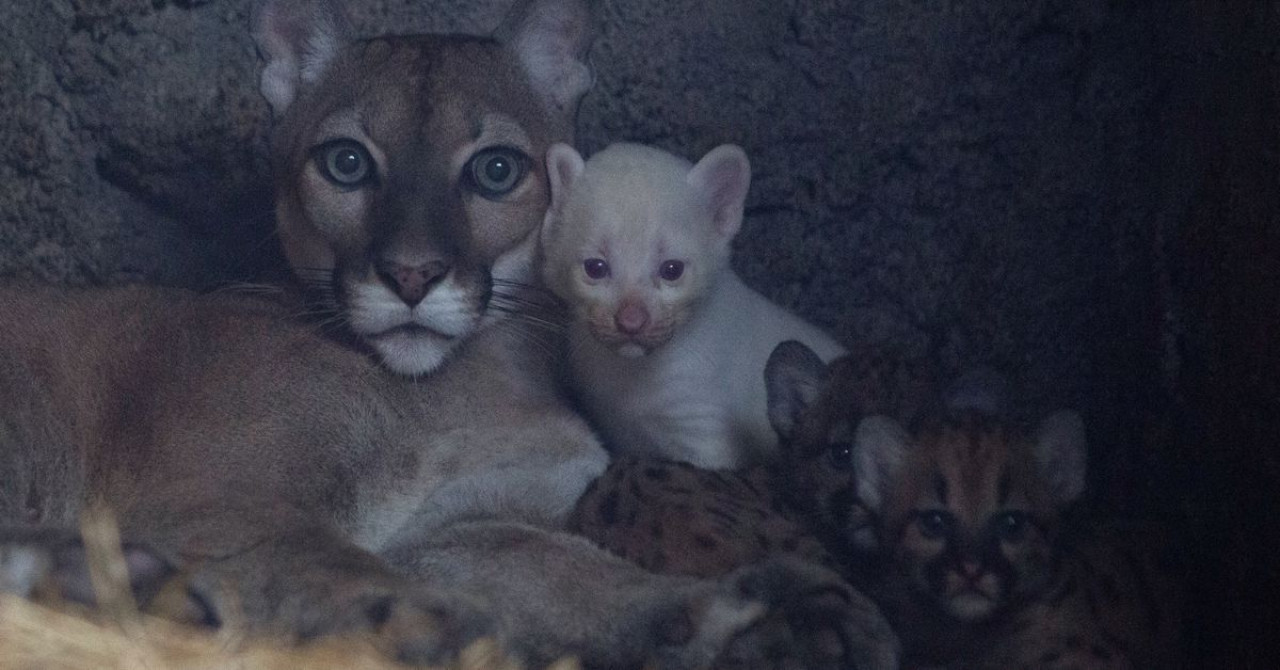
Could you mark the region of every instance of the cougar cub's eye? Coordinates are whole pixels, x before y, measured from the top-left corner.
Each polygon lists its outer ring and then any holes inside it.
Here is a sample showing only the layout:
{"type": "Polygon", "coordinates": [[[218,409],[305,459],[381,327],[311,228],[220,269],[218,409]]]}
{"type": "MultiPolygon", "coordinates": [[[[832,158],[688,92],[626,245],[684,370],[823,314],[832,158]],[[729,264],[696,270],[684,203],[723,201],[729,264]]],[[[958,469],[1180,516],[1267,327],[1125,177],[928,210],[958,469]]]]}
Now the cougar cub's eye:
{"type": "Polygon", "coordinates": [[[1000,540],[1013,543],[1020,542],[1026,537],[1029,520],[1026,514],[1022,512],[1013,511],[1000,514],[993,520],[995,533],[1000,540]]]}
{"type": "Polygon", "coordinates": [[[322,175],[339,186],[353,187],[371,180],[375,175],[375,167],[372,159],[367,150],[358,142],[348,139],[340,139],[323,144],[315,150],[315,161],[322,175]]]}
{"type": "Polygon", "coordinates": [[[584,272],[590,279],[601,279],[606,277],[610,274],[610,269],[608,263],[602,259],[598,258],[588,258],[583,263],[584,272]]]}
{"type": "Polygon", "coordinates": [[[852,468],[853,445],[849,442],[835,442],[830,445],[828,452],[829,460],[834,468],[843,470],[852,468]]]}
{"type": "Polygon", "coordinates": [[[952,516],[946,511],[936,510],[917,512],[917,524],[920,531],[923,536],[930,539],[936,539],[944,537],[949,534],[952,526],[952,516]]]}
{"type": "Polygon", "coordinates": [[[526,170],[527,157],[514,149],[498,147],[483,150],[474,155],[468,164],[466,172],[474,189],[483,197],[493,199],[509,193],[520,183],[526,170]]]}

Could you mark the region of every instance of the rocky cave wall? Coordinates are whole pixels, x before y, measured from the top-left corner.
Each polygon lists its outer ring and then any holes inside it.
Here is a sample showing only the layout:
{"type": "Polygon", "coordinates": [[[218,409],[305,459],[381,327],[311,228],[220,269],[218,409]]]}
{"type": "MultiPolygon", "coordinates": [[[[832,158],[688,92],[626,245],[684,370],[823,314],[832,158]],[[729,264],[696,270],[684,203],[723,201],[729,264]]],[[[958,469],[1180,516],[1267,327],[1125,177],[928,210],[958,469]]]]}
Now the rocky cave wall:
{"type": "MultiPolygon", "coordinates": [[[[747,282],[852,342],[889,342],[913,354],[929,354],[949,370],[984,361],[1012,372],[1030,413],[1065,404],[1082,409],[1090,425],[1100,496],[1129,507],[1160,506],[1190,466],[1151,467],[1170,454],[1195,459],[1194,447],[1163,448],[1183,426],[1175,415],[1224,382],[1208,372],[1237,338],[1214,298],[1240,290],[1253,275],[1224,273],[1205,253],[1259,253],[1246,234],[1237,248],[1214,243],[1213,222],[1239,220],[1234,184],[1241,171],[1256,181],[1245,197],[1262,208],[1241,227],[1274,219],[1261,194],[1275,187],[1274,159],[1244,162],[1230,158],[1275,138],[1274,124],[1264,120],[1275,91],[1275,2],[1056,0],[607,0],[598,4],[599,34],[590,54],[597,78],[579,113],[579,146],[589,153],[616,139],[653,143],[693,159],[717,144],[730,141],[745,147],[756,171],[734,263],[747,282]],[[1242,110],[1224,122],[1215,104],[1242,110]],[[1244,72],[1224,84],[1217,67],[1244,72]]],[[[0,275],[75,283],[142,281],[201,287],[268,276],[279,266],[270,230],[265,151],[269,114],[257,91],[257,56],[247,32],[248,0],[16,0],[0,5],[0,275]]],[[[371,0],[347,3],[361,32],[488,31],[504,12],[507,0],[455,1],[371,0]]],[[[1234,364],[1249,367],[1249,349],[1234,364]]]]}

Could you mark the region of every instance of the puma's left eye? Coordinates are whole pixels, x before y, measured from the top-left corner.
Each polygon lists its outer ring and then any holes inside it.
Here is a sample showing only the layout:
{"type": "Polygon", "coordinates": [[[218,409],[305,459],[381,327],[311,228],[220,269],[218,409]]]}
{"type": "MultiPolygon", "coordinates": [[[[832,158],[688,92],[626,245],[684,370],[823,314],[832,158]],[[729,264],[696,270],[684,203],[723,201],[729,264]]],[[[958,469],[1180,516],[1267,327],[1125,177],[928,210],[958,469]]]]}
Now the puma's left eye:
{"type": "Polygon", "coordinates": [[[319,170],[324,177],[339,186],[350,187],[358,186],[373,179],[376,173],[374,162],[365,147],[357,141],[349,139],[338,139],[321,145],[314,150],[314,159],[319,170]]]}
{"type": "Polygon", "coordinates": [[[666,260],[661,264],[659,272],[660,277],[666,281],[673,282],[677,280],[683,275],[684,269],[684,262],[677,260],[666,260]]]}
{"type": "Polygon", "coordinates": [[[841,470],[852,468],[852,459],[853,445],[849,442],[834,442],[829,447],[828,454],[832,466],[841,470]]]}
{"type": "Polygon", "coordinates": [[[466,173],[476,192],[487,199],[496,199],[512,191],[521,181],[526,171],[527,156],[516,150],[502,146],[483,150],[475,154],[466,166],[466,173]]]}

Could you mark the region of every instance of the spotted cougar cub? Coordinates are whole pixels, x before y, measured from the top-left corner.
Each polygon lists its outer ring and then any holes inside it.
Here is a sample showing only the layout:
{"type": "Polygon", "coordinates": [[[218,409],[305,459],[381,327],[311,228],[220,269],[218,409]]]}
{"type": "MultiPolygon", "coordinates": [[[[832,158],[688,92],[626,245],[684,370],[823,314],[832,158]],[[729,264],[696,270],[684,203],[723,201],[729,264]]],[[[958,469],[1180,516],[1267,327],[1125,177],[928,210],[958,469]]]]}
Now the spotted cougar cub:
{"type": "Polygon", "coordinates": [[[830,337],[747,287],[729,267],[730,243],[740,228],[751,171],[743,150],[728,144],[711,150],[695,165],[655,148],[619,142],[586,160],[566,144],[553,145],[547,157],[552,201],[542,231],[542,276],[547,285],[571,306],[569,357],[573,387],[614,454],[661,456],[709,468],[735,468],[765,461],[776,455],[777,438],[768,421],[762,373],[771,351],[782,340],[799,339],[830,360],[843,350],[830,337]]]}
{"type": "Polygon", "coordinates": [[[69,599],[91,598],[76,521],[81,504],[98,500],[118,513],[139,600],[156,591],[144,582],[189,570],[205,623],[237,616],[254,630],[305,639],[344,631],[374,634],[397,658],[414,662],[445,661],[477,635],[492,633],[532,666],[572,653],[588,667],[693,669],[726,657],[757,668],[781,657],[812,659],[811,667],[892,667],[896,646],[867,634],[855,610],[866,601],[823,570],[780,562],[748,568],[716,580],[680,579],[647,573],[562,530],[574,502],[608,459],[586,423],[559,396],[549,360],[530,342],[517,291],[532,281],[527,263],[549,200],[542,158],[551,144],[572,140],[574,111],[591,78],[583,61],[591,21],[581,0],[531,0],[517,4],[493,36],[431,35],[356,37],[334,0],[267,0],[255,10],[254,36],[266,60],[260,86],[276,117],[271,153],[279,231],[286,256],[314,302],[303,306],[228,292],[203,295],[150,287],[86,290],[32,286],[0,286],[0,589],[22,595],[58,590],[69,599]],[[779,651],[758,630],[764,618],[796,642],[779,651]],[[296,315],[319,310],[330,316],[324,329],[296,315]]]}
{"type": "Polygon", "coordinates": [[[909,433],[884,416],[868,417],[858,427],[853,472],[859,497],[878,517],[883,570],[873,593],[902,636],[910,662],[989,670],[1014,667],[1111,669],[1179,667],[1180,600],[1161,530],[1141,523],[1116,519],[1072,519],[1067,507],[1084,492],[1085,431],[1080,417],[1067,409],[1051,413],[1029,434],[1007,419],[976,408],[955,408],[943,412],[909,433]]]}

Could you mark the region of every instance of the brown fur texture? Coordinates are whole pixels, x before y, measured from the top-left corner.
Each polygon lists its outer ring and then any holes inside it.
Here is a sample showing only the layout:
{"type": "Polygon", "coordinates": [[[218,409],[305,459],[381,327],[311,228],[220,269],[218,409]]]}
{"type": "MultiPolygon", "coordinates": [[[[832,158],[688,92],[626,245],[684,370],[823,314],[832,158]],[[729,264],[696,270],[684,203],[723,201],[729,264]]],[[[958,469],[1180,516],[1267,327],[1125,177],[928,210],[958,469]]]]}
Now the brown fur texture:
{"type": "Polygon", "coordinates": [[[779,554],[795,555],[835,569],[840,569],[800,516],[791,512],[771,491],[767,474],[762,467],[741,471],[703,469],[683,462],[655,458],[627,457],[614,459],[603,475],[591,484],[571,514],[569,527],[612,552],[654,572],[699,576],[716,576],[779,554]]]}

